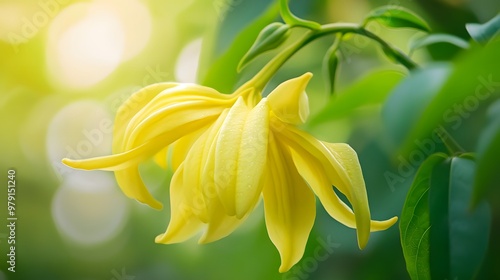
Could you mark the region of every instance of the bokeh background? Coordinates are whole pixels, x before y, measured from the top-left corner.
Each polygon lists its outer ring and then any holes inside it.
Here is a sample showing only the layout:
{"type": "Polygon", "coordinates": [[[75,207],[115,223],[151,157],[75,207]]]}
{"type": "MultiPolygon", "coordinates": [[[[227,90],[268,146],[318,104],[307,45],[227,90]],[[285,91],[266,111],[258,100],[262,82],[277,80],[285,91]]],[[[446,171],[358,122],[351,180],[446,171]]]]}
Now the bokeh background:
{"type": "MultiPolygon", "coordinates": [[[[230,49],[243,55],[255,37],[247,37],[247,45],[234,46],[233,39],[266,10],[269,15],[264,21],[278,20],[269,0],[189,0],[185,1],[125,0],[72,1],[68,0],[0,0],[0,158],[1,196],[0,221],[6,221],[7,170],[16,169],[16,251],[16,273],[6,271],[7,228],[0,224],[0,279],[182,279],[408,279],[400,244],[398,227],[373,234],[366,249],[361,252],[357,247],[355,231],[331,219],[319,204],[317,218],[303,258],[288,274],[278,274],[279,255],[267,236],[261,205],[241,228],[225,239],[209,245],[197,245],[196,240],[174,245],[157,245],[153,238],[165,230],[169,217],[168,186],[172,171],[162,169],[150,161],[141,166],[142,175],[152,193],[164,203],[164,210],[156,211],[127,198],[120,192],[112,173],[74,171],[59,163],[62,157],[81,158],[110,154],[112,121],[118,106],[137,89],[155,82],[172,81],[212,84],[221,91],[230,91],[235,85],[224,83],[225,75],[209,80],[206,72],[230,49]]],[[[306,125],[306,129],[322,140],[350,143],[358,152],[364,171],[373,218],[384,219],[399,215],[416,166],[396,184],[388,184],[384,172],[397,172],[396,149],[387,143],[380,117],[380,105],[361,108],[348,117],[306,125]]],[[[428,21],[434,32],[449,33],[470,40],[464,26],[467,22],[486,22],[500,11],[500,2],[493,0],[422,0],[368,1],[312,0],[291,2],[291,9],[299,15],[322,23],[342,21],[359,23],[373,7],[391,4],[406,7],[418,13],[428,21]]],[[[388,61],[374,44],[354,37],[343,46],[337,89],[341,91],[376,69],[389,69],[403,76],[406,70],[388,61]]],[[[315,76],[308,89],[312,114],[318,113],[330,98],[323,80],[322,57],[332,40],[325,38],[305,48],[280,71],[271,85],[310,70],[315,76]]],[[[412,57],[419,63],[454,59],[461,51],[457,48],[439,44],[415,53],[412,57]]],[[[394,30],[372,25],[372,30],[403,50],[408,51],[408,41],[419,33],[413,30],[394,30]]],[[[499,277],[498,258],[490,254],[479,275],[484,278],[499,277]]],[[[236,83],[242,83],[272,56],[265,54],[240,74],[236,83]]],[[[476,135],[458,135],[461,144],[472,149],[476,143],[476,135]]],[[[476,120],[470,117],[467,121],[471,127],[476,120]]],[[[227,68],[228,76],[236,70],[227,68]]]]}

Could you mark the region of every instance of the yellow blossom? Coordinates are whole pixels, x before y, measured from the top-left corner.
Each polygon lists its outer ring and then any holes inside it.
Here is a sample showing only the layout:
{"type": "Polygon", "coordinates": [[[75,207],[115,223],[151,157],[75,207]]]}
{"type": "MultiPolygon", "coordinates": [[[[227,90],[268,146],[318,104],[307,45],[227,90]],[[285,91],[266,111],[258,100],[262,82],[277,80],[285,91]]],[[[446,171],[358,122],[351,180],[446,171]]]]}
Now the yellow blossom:
{"type": "Polygon", "coordinates": [[[280,272],[288,271],[301,258],[316,215],[316,195],[323,206],[332,217],[346,226],[357,229],[358,244],[361,249],[366,245],[370,232],[387,229],[396,222],[397,217],[384,221],[371,220],[366,191],[361,169],[355,152],[348,144],[323,142],[296,127],[306,121],[309,113],[308,100],[305,89],[312,75],[308,73],[299,77],[283,82],[266,97],[249,82],[232,94],[222,94],[213,89],[193,84],[162,83],[149,86],[134,94],[119,108],[114,125],[113,155],[83,160],[63,159],[64,163],[70,167],[89,170],[97,169],[114,171],[118,184],[126,195],[157,209],[162,206],[150,193],[142,181],[138,169],[140,163],[153,155],[161,166],[167,166],[167,157],[171,159],[168,164],[174,171],[170,186],[171,218],[166,232],[156,237],[156,242],[168,244],[182,242],[204,229],[200,243],[214,242],[230,234],[245,220],[262,197],[265,211],[265,219],[269,237],[279,251],[281,258],[280,272]],[[334,187],[346,197],[351,206],[344,203],[334,191],[334,187]]]}

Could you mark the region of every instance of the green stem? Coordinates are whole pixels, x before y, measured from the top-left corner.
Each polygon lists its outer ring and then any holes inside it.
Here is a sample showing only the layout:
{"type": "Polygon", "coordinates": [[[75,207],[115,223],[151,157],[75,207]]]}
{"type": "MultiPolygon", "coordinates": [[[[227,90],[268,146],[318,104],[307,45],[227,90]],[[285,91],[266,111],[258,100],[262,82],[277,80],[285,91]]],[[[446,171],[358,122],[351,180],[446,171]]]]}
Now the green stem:
{"type": "Polygon", "coordinates": [[[378,36],[364,28],[363,26],[357,24],[341,23],[335,23],[331,24],[323,25],[319,31],[310,39],[312,40],[330,34],[339,32],[345,34],[352,33],[360,35],[368,38],[380,44],[383,49],[393,57],[401,64],[405,67],[410,70],[414,69],[418,67],[416,63],[412,61],[410,57],[409,57],[398,49],[388,43],[378,36]]]}
{"type": "Polygon", "coordinates": [[[308,30],[300,39],[289,46],[271,60],[249,81],[240,87],[238,91],[251,87],[261,91],[264,87],[284,63],[298,51],[309,43],[321,37],[331,34],[337,33],[342,35],[352,33],[364,36],[380,44],[384,51],[389,54],[406,68],[410,70],[418,67],[416,63],[412,61],[409,57],[396,48],[389,44],[379,37],[358,24],[342,23],[331,23],[333,24],[322,25],[320,29],[316,30],[308,30]]]}

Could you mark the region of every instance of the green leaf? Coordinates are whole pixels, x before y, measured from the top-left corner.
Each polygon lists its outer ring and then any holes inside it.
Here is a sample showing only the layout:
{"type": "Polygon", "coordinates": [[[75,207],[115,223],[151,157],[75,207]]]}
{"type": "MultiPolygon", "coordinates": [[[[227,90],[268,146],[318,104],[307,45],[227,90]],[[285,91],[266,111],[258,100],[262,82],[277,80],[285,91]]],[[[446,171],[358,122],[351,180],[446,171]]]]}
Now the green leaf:
{"type": "Polygon", "coordinates": [[[334,42],[327,52],[324,58],[323,65],[323,67],[325,70],[327,78],[326,80],[328,84],[328,90],[331,95],[334,93],[335,87],[335,83],[337,71],[339,60],[338,56],[337,51],[340,45],[340,43],[341,39],[339,35],[335,40],[334,42]]]}
{"type": "Polygon", "coordinates": [[[412,279],[472,279],[479,268],[488,248],[491,215],[489,207],[486,203],[481,204],[476,210],[470,212],[469,203],[472,193],[473,182],[476,165],[474,161],[468,158],[457,157],[449,158],[444,154],[433,154],[423,162],[416,175],[405,201],[400,220],[401,243],[408,272],[412,279]]]}
{"type": "Polygon", "coordinates": [[[277,3],[275,3],[268,8],[260,17],[255,20],[243,30],[238,35],[225,53],[214,62],[207,72],[203,80],[203,85],[214,88],[221,92],[230,93],[233,89],[237,81],[238,73],[236,70],[240,60],[253,43],[261,30],[276,19],[279,14],[279,7],[277,3]]]}
{"type": "Polygon", "coordinates": [[[487,252],[488,248],[491,219],[490,206],[486,203],[482,203],[473,211],[469,208],[473,189],[473,183],[476,166],[475,162],[465,158],[457,157],[452,159],[451,170],[449,199],[450,251],[450,277],[447,279],[473,279],[481,264],[487,252]]]}
{"type": "Polygon", "coordinates": [[[429,209],[431,229],[429,237],[430,243],[430,266],[431,274],[433,279],[449,279],[448,276],[450,269],[450,244],[448,239],[450,235],[449,222],[449,201],[448,197],[449,193],[450,183],[451,160],[447,159],[434,166],[430,178],[429,201],[429,209]]]}
{"type": "Polygon", "coordinates": [[[402,7],[393,5],[388,5],[377,8],[371,11],[365,19],[363,25],[365,26],[371,21],[376,21],[386,26],[391,27],[399,28],[403,27],[414,28],[425,32],[429,32],[430,28],[426,22],[420,17],[411,11],[402,7]]]}
{"type": "Polygon", "coordinates": [[[394,89],[385,103],[382,112],[382,119],[388,130],[388,134],[390,138],[396,146],[401,145],[410,131],[412,126],[420,119],[425,109],[435,96],[446,80],[452,68],[449,64],[440,63],[427,66],[428,67],[415,70],[394,89]]]}
{"type": "Polygon", "coordinates": [[[487,43],[489,41],[494,37],[499,34],[500,28],[500,14],[499,14],[493,18],[489,21],[483,24],[471,23],[466,24],[466,29],[471,37],[477,42],[483,44],[487,43]]]}
{"type": "Polygon", "coordinates": [[[310,125],[316,125],[323,122],[349,116],[354,110],[363,106],[379,104],[383,102],[391,90],[402,80],[404,76],[402,73],[394,71],[377,71],[379,72],[374,72],[364,77],[344,91],[333,96],[325,107],[317,114],[310,119],[310,125]]]}
{"type": "Polygon", "coordinates": [[[489,124],[488,124],[481,134],[478,142],[477,153],[478,168],[474,184],[475,185],[472,203],[475,206],[483,199],[494,190],[497,189],[500,181],[500,174],[498,168],[498,160],[500,157],[500,101],[497,101],[490,106],[488,113],[489,124]]]}
{"type": "MultiPolygon", "coordinates": [[[[478,105],[493,96],[498,96],[500,92],[500,78],[497,59],[500,52],[500,40],[493,41],[483,47],[479,46],[475,46],[470,49],[455,62],[453,69],[442,87],[435,89],[438,92],[433,93],[434,97],[417,119],[409,131],[401,149],[403,156],[407,155],[415,148],[415,139],[422,139],[428,136],[438,127],[442,125],[448,127],[452,130],[456,130],[461,127],[465,119],[469,117],[476,110],[478,105]]],[[[421,88],[425,85],[414,85],[421,88]]]]}
{"type": "Polygon", "coordinates": [[[475,162],[466,158],[455,157],[437,165],[434,169],[431,176],[431,184],[429,196],[430,204],[430,219],[431,223],[430,246],[431,275],[433,279],[472,279],[479,268],[488,248],[491,214],[488,206],[485,202],[473,211],[470,210],[469,205],[472,193],[474,175],[476,168],[475,162]]]}
{"type": "Polygon", "coordinates": [[[401,243],[408,273],[412,279],[422,279],[420,280],[430,279],[430,264],[429,260],[430,248],[430,243],[429,238],[431,225],[429,215],[429,199],[430,177],[435,166],[444,161],[448,157],[444,154],[434,154],[424,161],[417,172],[411,187],[406,198],[401,215],[399,225],[401,236],[401,243]]]}
{"type": "Polygon", "coordinates": [[[259,34],[257,38],[254,43],[249,50],[245,55],[240,62],[238,66],[238,71],[240,71],[250,62],[259,55],[265,52],[276,48],[280,46],[289,37],[290,33],[290,27],[284,23],[274,22],[265,27],[259,34]]]}
{"type": "Polygon", "coordinates": [[[466,41],[456,36],[448,34],[430,34],[425,36],[424,36],[414,40],[410,41],[409,48],[409,53],[412,54],[416,50],[423,47],[438,43],[448,43],[463,49],[469,48],[469,43],[466,41]]]}

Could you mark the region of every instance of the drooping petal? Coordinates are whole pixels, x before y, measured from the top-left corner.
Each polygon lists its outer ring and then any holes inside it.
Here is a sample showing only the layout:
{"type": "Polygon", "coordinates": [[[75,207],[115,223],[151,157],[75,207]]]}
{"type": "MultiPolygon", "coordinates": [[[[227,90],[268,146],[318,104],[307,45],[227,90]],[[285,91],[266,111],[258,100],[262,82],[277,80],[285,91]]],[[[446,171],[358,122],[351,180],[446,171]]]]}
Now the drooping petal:
{"type": "Polygon", "coordinates": [[[342,143],[336,144],[324,142],[323,143],[331,153],[340,163],[340,167],[344,170],[341,171],[346,174],[349,179],[349,183],[347,186],[350,190],[352,200],[350,201],[356,212],[356,225],[358,232],[358,243],[360,248],[364,248],[368,241],[370,230],[370,213],[365,184],[360,164],[356,153],[349,145],[342,143]]]}
{"type": "Polygon", "coordinates": [[[380,222],[371,222],[370,215],[364,182],[358,160],[354,151],[345,147],[341,147],[342,151],[342,155],[336,152],[332,152],[326,144],[316,139],[310,135],[291,126],[282,123],[272,125],[280,128],[278,132],[284,140],[295,152],[296,163],[302,175],[309,181],[312,188],[318,184],[322,185],[314,189],[316,193],[320,198],[323,204],[332,217],[341,219],[347,225],[351,224],[347,212],[342,203],[339,203],[338,198],[331,187],[332,184],[345,194],[353,208],[355,215],[357,233],[358,237],[358,244],[360,248],[364,248],[367,243],[372,224],[376,225],[376,229],[384,229],[396,222],[397,218],[392,219],[380,222]],[[307,164],[315,159],[324,169],[324,174],[327,176],[329,183],[325,185],[325,177],[317,174],[307,174],[308,167],[307,164]],[[342,212],[338,213],[330,213],[336,207],[341,207],[342,212]],[[331,188],[327,190],[323,188],[331,188]],[[308,154],[306,158],[303,157],[308,154]]]}
{"type": "Polygon", "coordinates": [[[123,170],[115,171],[115,177],[117,182],[121,189],[127,196],[158,210],[162,209],[163,205],[153,197],[144,184],[141,178],[139,173],[138,166],[133,167],[129,168],[123,170]]]}
{"type": "MultiPolygon", "coordinates": [[[[297,169],[302,177],[304,178],[319,199],[321,203],[330,216],[346,226],[352,228],[356,228],[356,221],[355,216],[351,208],[344,203],[337,195],[334,191],[329,179],[328,178],[325,170],[319,161],[311,156],[306,150],[298,150],[296,151],[292,151],[292,157],[297,169]]],[[[395,216],[394,218],[384,221],[378,221],[372,220],[370,224],[370,231],[376,231],[385,230],[391,226],[398,220],[395,216]]]]}
{"type": "Polygon", "coordinates": [[[241,98],[240,97],[231,108],[225,121],[221,127],[216,146],[215,157],[215,173],[216,175],[214,179],[216,189],[219,197],[228,215],[235,215],[236,213],[235,199],[238,155],[240,146],[243,128],[244,127],[249,110],[241,98]]]}
{"type": "Polygon", "coordinates": [[[294,124],[301,124],[305,122],[309,115],[309,109],[308,98],[305,91],[307,85],[312,76],[311,72],[296,78],[288,80],[282,83],[269,94],[267,98],[271,109],[278,118],[285,123],[294,124]]]}
{"type": "Polygon", "coordinates": [[[254,207],[259,198],[262,188],[262,177],[267,159],[268,140],[269,128],[269,110],[266,99],[262,99],[249,113],[242,131],[241,141],[238,154],[236,191],[235,192],[236,214],[237,218],[242,218],[248,211],[254,207]]]}
{"type": "Polygon", "coordinates": [[[155,240],[156,243],[170,244],[182,242],[188,239],[198,232],[202,228],[202,224],[194,214],[188,204],[186,204],[185,198],[183,192],[183,188],[187,187],[183,184],[184,172],[184,168],[182,164],[173,176],[170,185],[171,217],[169,224],[165,233],[157,236],[155,240]]]}
{"type": "Polygon", "coordinates": [[[298,173],[289,154],[277,145],[271,133],[270,135],[269,142],[269,149],[268,172],[267,181],[263,189],[263,195],[266,225],[270,239],[278,249],[281,257],[281,265],[279,269],[280,272],[285,272],[301,259],[305,248],[306,243],[314,222],[315,216],[315,196],[298,173]]]}

